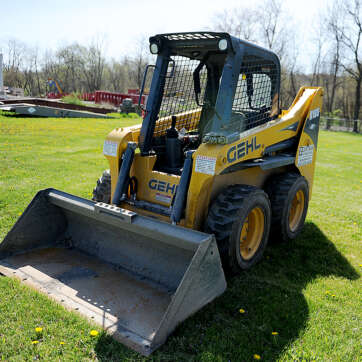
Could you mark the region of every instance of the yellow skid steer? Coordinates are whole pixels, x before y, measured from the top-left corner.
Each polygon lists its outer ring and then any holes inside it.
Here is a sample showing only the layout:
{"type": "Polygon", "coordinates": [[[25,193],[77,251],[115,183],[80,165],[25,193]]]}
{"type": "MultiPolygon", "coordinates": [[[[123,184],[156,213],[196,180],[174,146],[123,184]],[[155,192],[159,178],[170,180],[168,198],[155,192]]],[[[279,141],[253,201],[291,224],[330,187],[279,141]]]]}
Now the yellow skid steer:
{"type": "Polygon", "coordinates": [[[153,69],[150,91],[141,126],[114,129],[105,139],[103,152],[111,168],[104,172],[93,192],[93,200],[88,200],[53,189],[42,190],[35,197],[0,245],[0,273],[16,277],[63,304],[66,308],[77,311],[99,324],[122,343],[145,355],[149,355],[164,342],[178,324],[223,293],[226,287],[224,272],[237,273],[250,268],[261,259],[269,238],[288,241],[298,236],[303,228],[313,184],[322,96],[322,89],[317,87],[302,87],[288,110],[280,110],[280,64],[277,56],[272,52],[224,33],[200,32],[192,33],[159,34],[150,38],[150,52],[157,56],[156,64],[146,67],[142,89],[149,70],[153,69]]]}

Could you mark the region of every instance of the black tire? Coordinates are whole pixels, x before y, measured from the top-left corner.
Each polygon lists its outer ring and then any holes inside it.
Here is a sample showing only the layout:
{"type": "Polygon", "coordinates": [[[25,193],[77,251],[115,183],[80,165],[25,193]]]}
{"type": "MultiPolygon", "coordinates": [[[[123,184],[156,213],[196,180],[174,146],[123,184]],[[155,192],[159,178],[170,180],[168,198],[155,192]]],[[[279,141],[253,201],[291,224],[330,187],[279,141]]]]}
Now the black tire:
{"type": "Polygon", "coordinates": [[[300,233],[304,225],[309,203],[309,188],[306,179],[302,176],[296,173],[287,173],[275,176],[267,184],[266,189],[271,203],[272,213],[272,219],[270,236],[273,241],[289,241],[296,238],[300,233]],[[300,211],[299,216],[294,224],[291,221],[291,211],[293,208],[293,201],[295,204],[296,197],[298,199],[297,193],[299,195],[303,194],[303,199],[300,198],[299,203],[302,203],[303,210],[300,211]]]}
{"type": "Polygon", "coordinates": [[[105,170],[102,175],[97,181],[97,185],[96,186],[93,190],[93,196],[92,200],[94,201],[107,203],[110,204],[111,200],[111,177],[110,172],[109,170],[105,170]]]}
{"type": "MultiPolygon", "coordinates": [[[[267,194],[262,190],[252,186],[246,185],[231,185],[221,192],[211,205],[206,222],[206,232],[215,234],[223,266],[226,272],[236,273],[250,268],[260,260],[266,247],[268,241],[271,219],[271,214],[270,203],[267,194]],[[247,225],[249,218],[256,210],[263,225],[263,229],[259,228],[257,232],[258,243],[254,245],[252,252],[249,247],[250,257],[243,255],[242,249],[247,249],[241,245],[247,242],[245,237],[241,242],[241,233],[246,231],[249,236],[248,229],[244,229],[247,225]]],[[[255,230],[252,227],[251,234],[255,230]]],[[[244,254],[249,252],[244,250],[244,254]]]]}

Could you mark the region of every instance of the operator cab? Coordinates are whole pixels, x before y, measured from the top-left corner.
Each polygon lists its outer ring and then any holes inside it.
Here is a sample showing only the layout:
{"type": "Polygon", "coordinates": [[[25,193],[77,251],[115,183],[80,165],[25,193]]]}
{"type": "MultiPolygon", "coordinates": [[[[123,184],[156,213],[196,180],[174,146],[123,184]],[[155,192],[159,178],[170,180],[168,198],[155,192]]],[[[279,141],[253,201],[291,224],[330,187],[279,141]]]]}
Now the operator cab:
{"type": "MultiPolygon", "coordinates": [[[[200,143],[227,144],[239,139],[240,133],[265,123],[277,116],[279,111],[280,65],[277,56],[272,52],[242,40],[237,39],[225,33],[201,32],[193,33],[161,34],[150,38],[150,49],[152,54],[157,54],[157,59],[152,80],[150,91],[140,135],[139,143],[142,155],[157,154],[157,159],[154,170],[180,175],[186,151],[197,149],[200,143]]],[[[146,79],[147,67],[144,79],[146,79]]]]}

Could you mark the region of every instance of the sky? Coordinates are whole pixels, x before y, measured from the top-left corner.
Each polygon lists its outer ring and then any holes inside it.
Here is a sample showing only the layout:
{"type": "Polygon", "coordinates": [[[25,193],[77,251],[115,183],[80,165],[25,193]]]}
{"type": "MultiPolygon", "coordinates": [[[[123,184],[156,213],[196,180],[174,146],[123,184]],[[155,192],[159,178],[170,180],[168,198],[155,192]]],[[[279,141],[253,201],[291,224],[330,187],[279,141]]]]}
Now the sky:
{"type": "MultiPolygon", "coordinates": [[[[57,1],[33,0],[0,0],[0,51],[8,39],[15,39],[21,41],[30,46],[37,46],[40,50],[49,49],[55,49],[60,46],[76,42],[83,44],[88,44],[97,37],[105,40],[106,56],[118,59],[127,54],[131,55],[136,52],[140,39],[159,33],[206,30],[212,30],[212,21],[216,13],[221,11],[225,8],[234,8],[243,4],[243,0],[183,0],[179,1],[163,0],[97,0],[61,0],[57,1]]],[[[317,13],[326,5],[326,0],[284,0],[283,5],[291,15],[291,22],[295,22],[301,42],[305,45],[306,52],[302,55],[302,63],[308,63],[308,55],[314,50],[308,44],[312,41],[310,30],[316,22],[317,13]]]]}

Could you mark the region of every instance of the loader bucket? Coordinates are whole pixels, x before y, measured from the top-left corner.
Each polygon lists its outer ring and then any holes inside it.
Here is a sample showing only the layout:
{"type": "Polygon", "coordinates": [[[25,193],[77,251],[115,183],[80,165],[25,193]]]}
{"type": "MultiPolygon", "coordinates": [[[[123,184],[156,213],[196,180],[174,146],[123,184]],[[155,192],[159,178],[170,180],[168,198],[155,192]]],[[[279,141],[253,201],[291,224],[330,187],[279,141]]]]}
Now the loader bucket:
{"type": "Polygon", "coordinates": [[[0,245],[0,273],[19,278],[25,283],[48,295],[69,309],[77,311],[100,325],[122,343],[144,355],[148,355],[165,342],[167,337],[179,323],[221,294],[227,288],[216,243],[214,236],[177,226],[139,215],[130,211],[80,198],[54,189],[47,189],[38,193],[0,245]]]}

